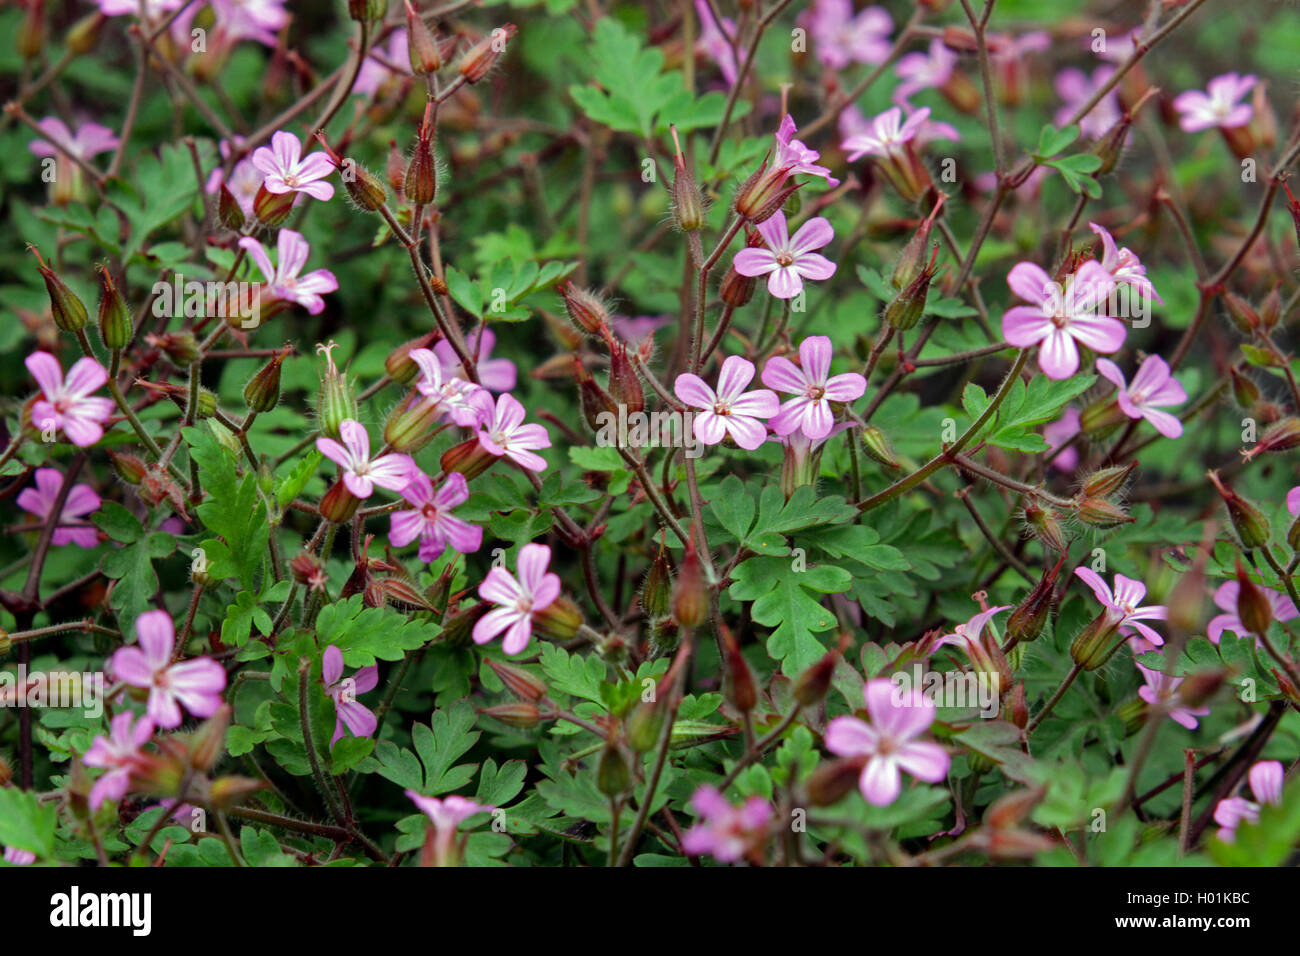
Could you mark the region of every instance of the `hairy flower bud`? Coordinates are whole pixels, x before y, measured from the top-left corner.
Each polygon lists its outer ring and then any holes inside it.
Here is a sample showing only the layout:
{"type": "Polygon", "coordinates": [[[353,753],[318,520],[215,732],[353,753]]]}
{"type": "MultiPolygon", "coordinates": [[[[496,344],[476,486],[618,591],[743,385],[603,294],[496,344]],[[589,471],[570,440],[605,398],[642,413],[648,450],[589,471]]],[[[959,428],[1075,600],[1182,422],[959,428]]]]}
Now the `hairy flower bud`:
{"type": "Polygon", "coordinates": [[[666,616],[670,613],[670,601],[672,592],[671,569],[666,546],[661,541],[643,581],[640,594],[640,603],[647,617],[652,621],[666,616]]]}
{"type": "Polygon", "coordinates": [[[502,26],[493,29],[490,35],[481,40],[463,54],[457,68],[459,73],[470,84],[476,83],[483,79],[496,63],[506,48],[507,43],[517,33],[517,28],[511,23],[507,23],[502,26]]]}
{"type": "Polygon", "coordinates": [[[412,72],[419,77],[436,72],[442,67],[442,59],[437,40],[423,18],[413,6],[410,0],[406,0],[408,46],[409,62],[412,72]]]}
{"type": "Polygon", "coordinates": [[[891,468],[900,468],[901,464],[888,438],[882,429],[875,425],[868,425],[861,429],[860,439],[863,449],[869,457],[881,464],[891,468]]]}
{"type": "Polygon", "coordinates": [[[477,438],[472,438],[452,447],[443,453],[440,459],[440,466],[446,474],[460,473],[469,481],[487,471],[499,459],[484,448],[477,438]]]}
{"type": "Polygon", "coordinates": [[[610,396],[616,404],[624,406],[628,414],[639,413],[645,410],[644,392],[639,378],[628,356],[626,345],[622,343],[615,343],[611,348],[609,383],[610,396]]]}
{"type": "Polygon", "coordinates": [[[273,227],[280,225],[287,219],[294,206],[298,194],[293,191],[280,194],[269,192],[263,183],[255,196],[253,206],[255,216],[264,226],[273,227]]]}
{"type": "Polygon", "coordinates": [[[1093,439],[1104,439],[1130,420],[1113,396],[1098,400],[1084,408],[1080,415],[1080,428],[1084,434],[1093,439]]]}
{"type": "Polygon", "coordinates": [[[1268,542],[1271,534],[1269,521],[1256,506],[1225,485],[1219,477],[1216,471],[1211,470],[1207,475],[1223,499],[1233,528],[1245,548],[1251,550],[1265,546],[1268,542]]]}
{"type": "Polygon", "coordinates": [[[355,515],[361,501],[349,491],[344,483],[340,480],[329,489],[321,500],[319,508],[322,517],[333,524],[341,524],[349,522],[355,515]]]}
{"type": "Polygon", "coordinates": [[[201,359],[198,340],[192,332],[186,331],[166,332],[161,335],[147,334],[144,339],[147,344],[161,350],[173,364],[183,368],[193,364],[201,359]]]}
{"type": "Polygon", "coordinates": [[[631,774],[629,765],[616,742],[611,739],[604,746],[597,766],[596,785],[598,791],[607,797],[615,797],[624,793],[631,784],[631,774]]]}
{"type": "Polygon", "coordinates": [[[357,401],[346,375],[338,370],[332,358],[332,349],[337,346],[333,341],[326,345],[317,345],[317,353],[326,355],[327,367],[321,377],[317,405],[317,419],[321,434],[339,440],[341,425],[345,420],[356,420],[359,414],[357,401]]]}
{"type": "Polygon", "coordinates": [[[1261,399],[1262,395],[1260,388],[1253,380],[1239,372],[1235,366],[1230,369],[1230,373],[1234,397],[1237,403],[1243,410],[1251,411],[1261,399]]]}
{"type": "Polygon", "coordinates": [[[1250,460],[1262,453],[1287,451],[1300,445],[1300,420],[1292,416],[1286,416],[1273,423],[1261,434],[1257,443],[1244,454],[1245,460],[1250,460]]]}
{"type": "Polygon", "coordinates": [[[310,552],[304,551],[296,555],[290,562],[290,568],[291,576],[297,583],[312,587],[324,581],[325,571],[319,558],[310,552]]]}
{"type": "Polygon", "coordinates": [[[146,463],[136,456],[124,453],[109,451],[110,462],[115,473],[126,482],[132,485],[139,485],[148,470],[146,463]]]}
{"type": "Polygon", "coordinates": [[[236,232],[241,231],[245,224],[246,218],[243,210],[235,196],[223,182],[218,189],[218,218],[225,227],[236,232]]]}
{"type": "Polygon", "coordinates": [[[675,126],[670,126],[675,148],[674,161],[674,177],[672,187],[672,207],[677,227],[683,231],[689,232],[698,230],[704,227],[706,220],[703,197],[686,165],[675,126]]]}
{"type": "Polygon", "coordinates": [[[816,807],[826,807],[837,803],[855,789],[862,771],[863,763],[862,758],[840,758],[821,763],[806,780],[804,785],[809,805],[816,807]]]}
{"type": "Polygon", "coordinates": [[[810,707],[824,699],[830,688],[833,675],[839,656],[837,652],[831,651],[801,673],[795,680],[793,691],[795,699],[801,707],[810,707]]]}
{"type": "Polygon", "coordinates": [[[766,158],[760,168],[743,183],[737,192],[733,207],[736,213],[754,225],[762,223],[779,211],[801,185],[790,180],[788,167],[770,167],[766,158]]]}
{"type": "Polygon", "coordinates": [[[1060,569],[1064,560],[1063,556],[1052,569],[1044,574],[1038,583],[1013,611],[1007,621],[1006,632],[1008,640],[1018,644],[1032,642],[1040,636],[1051,617],[1055,584],[1060,569]]]}
{"type": "Polygon", "coordinates": [[[1238,619],[1252,634],[1259,635],[1266,634],[1273,619],[1272,607],[1267,597],[1248,576],[1240,560],[1236,564],[1236,576],[1239,587],[1236,608],[1238,619]]]}
{"type": "Polygon", "coordinates": [[[393,450],[403,453],[411,453],[423,447],[431,440],[434,426],[440,413],[438,401],[426,398],[414,390],[395,407],[385,422],[383,436],[385,441],[393,450]]]}
{"type": "Polygon", "coordinates": [[[340,178],[349,197],[358,208],[370,212],[379,210],[387,202],[387,194],[383,181],[375,174],[349,157],[343,160],[340,169],[340,178]]]}
{"type": "Polygon", "coordinates": [[[51,314],[56,326],[64,332],[77,332],[88,323],[88,315],[86,307],[66,283],[56,275],[53,269],[46,264],[35,247],[30,246],[38,261],[38,268],[46,287],[50,300],[51,314]]]}
{"type": "Polygon", "coordinates": [[[708,612],[708,595],[702,567],[695,545],[693,533],[687,546],[674,583],[672,603],[672,616],[679,626],[685,628],[695,628],[703,622],[708,612]]]}
{"type": "Polygon", "coordinates": [[[437,172],[433,145],[435,133],[431,110],[428,110],[422,123],[404,176],[403,185],[404,195],[412,204],[427,205],[435,200],[437,189],[437,172]]]}
{"type": "Polygon", "coordinates": [[[1083,523],[1094,527],[1107,528],[1126,523],[1132,523],[1137,520],[1131,516],[1119,505],[1107,499],[1095,497],[1082,496],[1076,500],[1075,516],[1083,523]]]}
{"type": "Polygon", "coordinates": [[[92,51],[97,44],[104,24],[107,19],[102,12],[97,11],[83,17],[71,26],[65,38],[66,47],[68,51],[77,56],[82,56],[92,51]]]}
{"type": "Polygon", "coordinates": [[[1088,475],[1082,482],[1081,490],[1084,497],[1106,498],[1119,493],[1138,464],[1135,459],[1127,465],[1102,468],[1088,475]]]}
{"type": "Polygon", "coordinates": [[[639,703],[627,717],[625,731],[627,742],[635,751],[644,752],[654,749],[665,722],[664,709],[657,698],[639,703]]]}
{"type": "Polygon", "coordinates": [[[939,246],[936,242],[932,249],[931,259],[885,308],[885,319],[890,325],[899,330],[905,330],[914,327],[923,315],[931,280],[936,271],[937,254],[939,246]]]}
{"type": "Polygon", "coordinates": [[[1248,301],[1232,292],[1224,290],[1222,297],[1229,316],[1240,331],[1246,334],[1252,334],[1261,328],[1262,323],[1258,312],[1248,301]]]}
{"type": "Polygon", "coordinates": [[[521,729],[530,729],[539,725],[541,721],[541,713],[536,703],[519,701],[506,703],[480,709],[480,713],[493,718],[509,726],[521,729]]]}
{"type": "Polygon", "coordinates": [[[547,690],[545,682],[528,671],[519,666],[488,659],[487,663],[511,694],[521,701],[536,703],[546,698],[547,690]]]}
{"type": "Polygon", "coordinates": [[[724,625],[722,629],[722,639],[725,659],[724,688],[727,700],[736,711],[743,714],[751,712],[757,705],[757,689],[752,671],[746,661],[732,632],[724,625]]]}
{"type": "Polygon", "coordinates": [[[410,356],[411,350],[417,348],[429,348],[439,337],[439,332],[433,331],[404,343],[393,350],[385,360],[385,371],[394,382],[403,385],[409,385],[419,374],[419,367],[410,356]]]}
{"type": "Polygon", "coordinates": [[[584,623],[582,613],[576,604],[569,597],[561,596],[544,608],[534,611],[533,623],[538,632],[557,641],[567,641],[572,639],[584,623]]]}
{"type": "Polygon", "coordinates": [[[281,367],[284,360],[291,352],[291,348],[287,347],[274,354],[266,365],[253,376],[244,389],[244,399],[250,411],[259,413],[270,412],[279,401],[280,393],[281,367]]]}
{"type": "Polygon", "coordinates": [[[1071,645],[1070,650],[1072,660],[1084,670],[1091,671],[1103,666],[1125,641],[1118,629],[1123,614],[1114,608],[1107,608],[1100,614],[1077,635],[1071,645]]]}
{"type": "Polygon", "coordinates": [[[98,310],[98,326],[101,340],[106,347],[112,350],[122,349],[129,343],[133,329],[132,318],[110,272],[102,266],[98,266],[96,270],[99,274],[101,286],[101,297],[98,310]]]}
{"type": "Polygon", "coordinates": [[[1068,548],[1062,527],[1059,514],[1049,506],[1042,504],[1035,499],[1026,504],[1023,514],[1028,529],[1044,546],[1063,554],[1067,552],[1068,548]]]}
{"type": "Polygon", "coordinates": [[[609,312],[597,296],[589,291],[579,289],[571,282],[567,281],[559,287],[566,311],[574,324],[587,333],[605,335],[609,334],[609,312]]]}

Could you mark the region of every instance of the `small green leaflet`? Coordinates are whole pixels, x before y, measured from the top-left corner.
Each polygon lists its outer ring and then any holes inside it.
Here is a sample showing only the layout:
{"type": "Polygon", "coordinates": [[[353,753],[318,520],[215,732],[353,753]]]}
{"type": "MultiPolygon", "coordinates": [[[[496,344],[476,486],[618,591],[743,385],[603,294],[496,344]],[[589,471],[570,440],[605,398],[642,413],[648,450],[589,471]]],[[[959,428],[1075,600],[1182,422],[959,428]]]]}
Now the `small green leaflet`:
{"type": "MultiPolygon", "coordinates": [[[[1048,443],[1035,431],[1038,427],[1057,418],[1062,407],[1092,386],[1096,376],[1077,376],[1059,381],[1040,375],[1033,378],[1027,388],[1021,379],[1016,381],[993,419],[976,438],[1007,449],[1029,453],[1048,451],[1048,443]]],[[[981,387],[969,382],[962,394],[963,409],[975,421],[988,406],[989,398],[981,387]]]]}
{"type": "Polygon", "coordinates": [[[792,678],[820,659],[827,649],[813,634],[832,629],[836,624],[835,615],[821,604],[814,594],[842,593],[852,585],[852,575],[842,568],[829,565],[808,565],[802,570],[796,570],[788,558],[759,556],[747,559],[735,568],[728,594],[733,600],[754,602],[751,611],[753,619],[764,626],[776,628],[768,640],[768,652],[782,661],[782,672],[792,678]]]}
{"type": "Polygon", "coordinates": [[[755,499],[745,489],[739,478],[731,474],[711,496],[710,510],[717,523],[745,548],[762,555],[783,556],[791,553],[784,536],[810,527],[840,524],[855,518],[857,511],[840,496],[831,496],[818,500],[812,486],[800,486],[787,502],[776,484],[767,484],[760,493],[755,520],[755,499]]]}

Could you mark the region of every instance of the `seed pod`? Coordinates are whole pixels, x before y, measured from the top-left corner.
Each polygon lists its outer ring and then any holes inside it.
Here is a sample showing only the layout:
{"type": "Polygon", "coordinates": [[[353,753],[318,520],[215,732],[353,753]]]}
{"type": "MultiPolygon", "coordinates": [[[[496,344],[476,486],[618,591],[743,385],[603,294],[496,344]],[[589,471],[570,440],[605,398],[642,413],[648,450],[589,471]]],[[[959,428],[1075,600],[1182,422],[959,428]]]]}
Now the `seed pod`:
{"type": "Polygon", "coordinates": [[[125,349],[126,343],[131,341],[131,314],[117,289],[117,284],[114,284],[112,274],[101,265],[96,270],[99,274],[100,293],[99,306],[99,339],[109,349],[125,349]]]}
{"type": "Polygon", "coordinates": [[[1269,540],[1271,532],[1268,520],[1257,507],[1228,487],[1220,480],[1216,471],[1211,470],[1207,475],[1224,500],[1232,526],[1245,548],[1251,550],[1265,546],[1269,540]]]}
{"type": "Polygon", "coordinates": [[[281,365],[292,349],[286,347],[273,355],[267,364],[253,376],[244,389],[245,402],[251,412],[262,413],[271,411],[278,403],[280,395],[281,365]]]}
{"type": "Polygon", "coordinates": [[[789,169],[785,167],[770,167],[766,158],[760,168],[743,183],[737,192],[733,206],[736,213],[754,225],[764,222],[778,211],[801,185],[790,181],[789,169]]]}
{"type": "Polygon", "coordinates": [[[57,327],[66,332],[76,332],[84,327],[88,321],[88,314],[85,306],[67,284],[55,274],[54,270],[46,264],[34,246],[30,246],[38,261],[38,269],[43,279],[50,299],[51,315],[57,327]]]}

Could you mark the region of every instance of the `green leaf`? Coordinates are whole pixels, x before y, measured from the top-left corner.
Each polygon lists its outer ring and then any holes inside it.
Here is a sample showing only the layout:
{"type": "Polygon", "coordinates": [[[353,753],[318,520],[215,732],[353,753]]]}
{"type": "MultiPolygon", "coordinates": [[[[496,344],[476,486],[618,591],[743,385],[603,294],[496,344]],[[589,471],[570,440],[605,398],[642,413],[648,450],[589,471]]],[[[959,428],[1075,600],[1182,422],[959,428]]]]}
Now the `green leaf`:
{"type": "Polygon", "coordinates": [[[542,644],[540,663],[551,690],[582,698],[599,704],[603,703],[601,689],[606,677],[606,665],[597,655],[582,656],[573,655],[553,644],[542,644]]]}
{"type": "Polygon", "coordinates": [[[153,532],[118,550],[104,554],[99,566],[106,576],[117,581],[110,598],[110,606],[118,612],[118,623],[124,634],[129,631],[140,614],[148,610],[158,587],[158,579],[153,567],[153,560],[167,556],[175,552],[176,540],[166,532],[153,532]]]}
{"type": "Polygon", "coordinates": [[[219,441],[208,426],[190,426],[183,431],[191,456],[198,465],[200,486],[205,490],[205,499],[195,510],[207,530],[219,536],[219,541],[206,541],[201,545],[210,575],[216,578],[237,577],[244,588],[251,590],[266,555],[270,532],[265,503],[260,495],[255,475],[250,472],[239,478],[234,453],[219,441]]]}
{"type": "Polygon", "coordinates": [[[115,502],[108,501],[103,503],[99,511],[92,515],[91,520],[113,540],[126,544],[136,542],[143,532],[143,527],[138,519],[123,506],[115,502]]]}
{"type": "Polygon", "coordinates": [[[57,803],[42,804],[38,802],[34,793],[13,787],[1,787],[0,792],[0,844],[33,853],[42,859],[53,855],[54,834],[58,811],[57,803]]]}
{"type": "Polygon", "coordinates": [[[377,660],[395,661],[403,659],[407,652],[424,646],[441,632],[441,626],[430,621],[412,619],[387,608],[365,608],[362,595],[354,595],[346,599],[324,607],[318,617],[315,629],[322,644],[333,644],[339,647],[348,666],[363,667],[375,664],[377,660]]]}
{"type": "Polygon", "coordinates": [[[1040,159],[1049,159],[1057,155],[1077,140],[1080,134],[1080,127],[1076,125],[1067,126],[1059,129],[1051,125],[1045,125],[1040,132],[1039,142],[1034,155],[1040,159]]]}
{"type": "Polygon", "coordinates": [[[756,506],[737,476],[727,476],[709,502],[713,516],[743,547],[760,554],[775,556],[787,555],[791,552],[784,536],[812,527],[834,525],[849,521],[858,514],[841,496],[831,496],[818,500],[813,486],[799,486],[787,502],[777,484],[763,486],[757,505],[757,518],[753,519],[756,506]]]}
{"type": "Polygon", "coordinates": [[[313,476],[323,457],[318,451],[313,451],[294,463],[277,483],[275,492],[277,503],[281,509],[287,508],[290,504],[302,491],[309,479],[313,476]]]}
{"type": "Polygon", "coordinates": [[[403,787],[434,796],[452,791],[464,786],[472,779],[476,764],[456,765],[456,761],[474,746],[481,734],[472,730],[476,717],[473,705],[467,700],[461,700],[447,710],[435,712],[429,725],[416,723],[411,730],[416,753],[398,747],[388,740],[379,742],[372,757],[362,761],[358,768],[365,772],[376,772],[403,787]]]}
{"type": "Polygon", "coordinates": [[[794,569],[800,564],[784,558],[759,556],[747,559],[734,569],[728,594],[733,600],[754,601],[750,614],[756,622],[776,629],[769,638],[768,649],[773,657],[782,661],[782,672],[792,678],[817,661],[827,649],[813,634],[834,628],[836,616],[809,593],[837,593],[847,591],[853,580],[849,572],[840,567],[809,565],[803,570],[794,569]]]}

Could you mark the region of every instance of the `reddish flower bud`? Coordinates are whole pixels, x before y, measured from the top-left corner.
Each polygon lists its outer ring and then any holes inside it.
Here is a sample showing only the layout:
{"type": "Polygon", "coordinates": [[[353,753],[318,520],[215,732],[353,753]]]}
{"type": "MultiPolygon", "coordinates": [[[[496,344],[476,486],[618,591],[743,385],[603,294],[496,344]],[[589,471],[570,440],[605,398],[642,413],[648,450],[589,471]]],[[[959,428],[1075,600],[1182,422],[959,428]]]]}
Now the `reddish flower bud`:
{"type": "Polygon", "coordinates": [[[614,343],[611,348],[609,383],[610,396],[618,405],[622,405],[628,413],[641,413],[645,408],[644,392],[639,378],[628,356],[626,345],[622,343],[614,343]]]}
{"type": "Polygon", "coordinates": [[[1221,481],[1216,471],[1211,470],[1207,475],[1223,499],[1233,528],[1246,549],[1251,550],[1265,546],[1269,540],[1271,532],[1268,520],[1255,505],[1238,495],[1221,481]]]}
{"type": "Polygon", "coordinates": [[[679,567],[673,590],[672,609],[672,617],[681,628],[694,628],[703,622],[708,612],[708,594],[702,566],[696,550],[693,531],[679,567]]]}
{"type": "Polygon", "coordinates": [[[39,271],[45,284],[50,300],[51,314],[56,326],[63,331],[75,332],[85,327],[88,321],[88,314],[85,306],[67,284],[55,274],[54,270],[45,263],[35,246],[28,246],[37,257],[39,271]]]}
{"type": "Polygon", "coordinates": [[[539,725],[541,721],[541,715],[538,706],[534,703],[521,701],[502,704],[480,709],[480,713],[493,718],[512,727],[523,729],[530,729],[539,725]]]}
{"type": "Polygon", "coordinates": [[[757,689],[752,672],[742,653],[732,632],[724,625],[722,629],[722,638],[725,657],[725,672],[724,687],[727,699],[734,709],[743,714],[751,712],[757,705],[757,689]]]}
{"type": "Polygon", "coordinates": [[[566,281],[559,289],[567,312],[570,318],[580,329],[592,334],[609,335],[609,311],[596,295],[586,290],[580,290],[571,282],[566,281]]]}
{"type": "Polygon", "coordinates": [[[410,0],[406,0],[409,63],[413,73],[419,76],[437,72],[442,67],[442,58],[438,43],[432,32],[422,17],[411,4],[410,0]]]}
{"type": "Polygon", "coordinates": [[[226,228],[237,232],[242,230],[246,222],[246,218],[243,210],[235,196],[223,182],[218,189],[218,217],[220,221],[226,228]]]}
{"type": "Polygon", "coordinates": [[[469,481],[488,470],[498,459],[481,446],[477,438],[471,438],[445,451],[440,460],[440,465],[445,474],[460,473],[469,481]]]}
{"type": "Polygon", "coordinates": [[[433,145],[436,129],[433,122],[432,102],[426,110],[425,118],[420,127],[412,154],[406,170],[403,182],[403,190],[407,199],[414,204],[423,205],[431,203],[436,198],[437,184],[437,173],[433,145]]]}
{"type": "Polygon", "coordinates": [[[766,158],[760,168],[743,183],[736,194],[733,207],[738,214],[754,225],[760,224],[775,214],[801,185],[790,180],[790,166],[770,167],[766,158]]]}
{"type": "Polygon", "coordinates": [[[547,695],[546,682],[519,666],[488,659],[488,665],[508,689],[518,700],[536,703],[542,701],[547,695]]]}
{"type": "Polygon", "coordinates": [[[1082,523],[1095,527],[1104,528],[1137,521],[1119,505],[1109,500],[1095,497],[1081,497],[1076,500],[1075,515],[1082,523]]]}
{"type": "Polygon", "coordinates": [[[284,360],[292,351],[292,347],[286,347],[273,355],[267,364],[253,376],[244,389],[245,402],[250,411],[258,413],[269,412],[277,405],[280,395],[281,366],[284,360]]]}
{"type": "Polygon", "coordinates": [[[139,458],[133,455],[109,451],[111,464],[116,474],[126,482],[133,485],[139,485],[145,474],[148,466],[139,458]]]}
{"type": "Polygon", "coordinates": [[[704,227],[706,220],[703,197],[686,165],[678,139],[676,127],[670,126],[675,148],[674,163],[674,178],[672,186],[673,212],[678,228],[688,232],[698,230],[704,227]]]}
{"type": "Polygon", "coordinates": [[[319,509],[322,517],[333,524],[342,524],[352,520],[361,501],[349,491],[342,481],[338,481],[327,491],[320,503],[319,509]]]}
{"type": "Polygon", "coordinates": [[[1239,587],[1236,608],[1238,619],[1252,634],[1259,635],[1266,634],[1273,619],[1273,612],[1269,600],[1261,590],[1248,576],[1240,560],[1236,564],[1236,576],[1239,587]]]}
{"type": "Polygon", "coordinates": [[[1136,459],[1127,465],[1102,468],[1086,477],[1082,483],[1081,490],[1084,497],[1093,497],[1104,498],[1112,496],[1120,491],[1137,465],[1136,459]]]}
{"type": "Polygon", "coordinates": [[[280,194],[269,192],[263,184],[255,196],[253,205],[254,213],[263,226],[274,227],[279,225],[287,219],[294,206],[297,196],[296,192],[292,191],[280,194]]]}
{"type": "Polygon", "coordinates": [[[864,762],[862,758],[841,758],[821,763],[807,779],[804,785],[809,804],[815,807],[826,807],[837,803],[856,788],[864,762]]]}
{"type": "Polygon", "coordinates": [[[495,28],[489,36],[484,38],[464,53],[458,65],[458,72],[471,84],[476,83],[483,79],[496,63],[505,50],[508,42],[518,31],[513,24],[507,22],[504,26],[495,28]]]}

